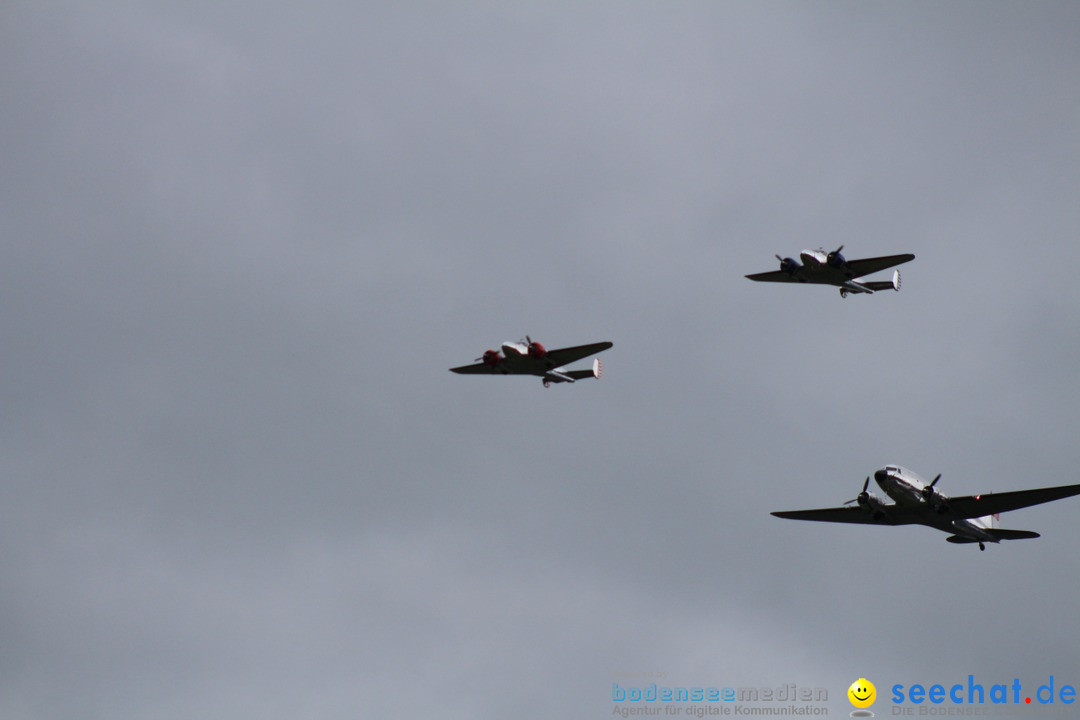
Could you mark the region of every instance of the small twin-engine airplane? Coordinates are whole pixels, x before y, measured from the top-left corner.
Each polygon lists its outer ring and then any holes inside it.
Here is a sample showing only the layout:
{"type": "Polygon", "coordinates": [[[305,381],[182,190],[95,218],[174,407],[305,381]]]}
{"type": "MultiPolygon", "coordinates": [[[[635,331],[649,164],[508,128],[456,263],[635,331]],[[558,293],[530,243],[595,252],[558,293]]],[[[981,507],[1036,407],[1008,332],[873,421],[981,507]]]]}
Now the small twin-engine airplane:
{"type": "Polygon", "coordinates": [[[562,366],[613,347],[613,342],[602,342],[565,348],[549,350],[527,336],[524,342],[504,342],[501,347],[502,353],[489,349],[478,359],[476,364],[450,368],[452,372],[463,374],[532,375],[542,377],[545,389],[552,383],[572,382],[587,378],[599,378],[603,370],[600,359],[595,359],[590,370],[567,370],[562,366]]]}
{"type": "Polygon", "coordinates": [[[841,297],[845,297],[850,293],[871,293],[881,290],[900,290],[900,272],[895,270],[891,281],[870,281],[860,280],[864,276],[913,260],[914,254],[904,254],[856,260],[846,260],[841,253],[843,245],[828,253],[822,249],[801,251],[802,264],[792,258],[783,258],[776,256],[780,263],[780,270],[769,272],[746,275],[751,280],[769,282],[787,282],[834,285],[839,287],[841,297]]]}
{"type": "Polygon", "coordinates": [[[890,465],[874,472],[875,481],[895,503],[886,503],[868,492],[869,476],[860,494],[840,507],[807,510],[772,512],[774,516],[791,519],[893,526],[911,524],[922,524],[951,534],[946,540],[953,543],[978,543],[980,550],[985,550],[985,543],[1040,537],[1037,532],[997,528],[998,513],[1057,500],[1080,494],[1080,484],[951,498],[934,489],[941,474],[928,483],[911,471],[896,465],[890,465]]]}

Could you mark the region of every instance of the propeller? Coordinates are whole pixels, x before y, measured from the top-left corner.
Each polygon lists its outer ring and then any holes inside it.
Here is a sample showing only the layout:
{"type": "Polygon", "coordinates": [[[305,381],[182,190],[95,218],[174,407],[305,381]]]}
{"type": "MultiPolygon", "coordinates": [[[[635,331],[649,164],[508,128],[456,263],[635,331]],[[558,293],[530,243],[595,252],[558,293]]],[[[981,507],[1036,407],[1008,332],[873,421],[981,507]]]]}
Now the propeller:
{"type": "Polygon", "coordinates": [[[533,342],[530,336],[526,335],[525,339],[526,339],[528,353],[530,357],[539,358],[543,358],[547,353],[547,352],[543,345],[538,342],[533,342]]]}
{"type": "Polygon", "coordinates": [[[782,258],[778,253],[774,257],[779,261],[781,270],[792,274],[798,266],[798,263],[792,258],[782,258]]]}
{"type": "Polygon", "coordinates": [[[835,251],[830,252],[827,256],[827,263],[832,266],[837,267],[843,267],[846,263],[846,261],[841,253],[844,246],[840,245],[835,251]]]}
{"type": "Polygon", "coordinates": [[[497,364],[501,359],[501,357],[497,351],[488,349],[482,356],[475,359],[474,362],[483,362],[490,365],[497,364]]]}
{"type": "Polygon", "coordinates": [[[934,494],[934,487],[941,478],[941,473],[939,473],[932,481],[928,486],[924,486],[921,491],[922,495],[926,498],[931,498],[934,494]]]}
{"type": "Polygon", "coordinates": [[[847,501],[842,505],[848,505],[854,503],[858,503],[861,505],[867,501],[869,497],[868,489],[870,480],[869,476],[866,477],[862,490],[858,496],[851,500],[847,501]]]}

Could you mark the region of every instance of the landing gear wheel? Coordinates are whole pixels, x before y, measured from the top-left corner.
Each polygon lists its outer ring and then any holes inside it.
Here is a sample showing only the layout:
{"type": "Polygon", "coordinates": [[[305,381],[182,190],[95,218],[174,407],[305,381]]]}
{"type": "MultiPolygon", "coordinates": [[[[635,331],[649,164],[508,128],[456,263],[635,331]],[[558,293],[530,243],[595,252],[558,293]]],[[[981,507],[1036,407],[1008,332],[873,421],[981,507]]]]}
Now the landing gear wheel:
{"type": "Polygon", "coordinates": [[[979,545],[980,552],[981,551],[985,551],[985,547],[984,543],[980,542],[979,545]]]}

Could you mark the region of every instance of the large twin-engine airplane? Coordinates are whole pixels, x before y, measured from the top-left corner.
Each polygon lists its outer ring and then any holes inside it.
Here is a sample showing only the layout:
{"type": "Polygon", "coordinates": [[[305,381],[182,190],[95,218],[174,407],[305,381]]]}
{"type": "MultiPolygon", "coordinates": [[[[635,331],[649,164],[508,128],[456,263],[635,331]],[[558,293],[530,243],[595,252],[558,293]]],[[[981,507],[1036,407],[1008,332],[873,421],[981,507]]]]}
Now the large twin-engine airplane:
{"type": "Polygon", "coordinates": [[[553,383],[572,382],[587,378],[600,378],[602,371],[602,365],[599,359],[595,359],[590,370],[567,370],[562,366],[613,347],[613,342],[602,342],[565,348],[549,350],[527,336],[524,342],[504,342],[501,347],[502,352],[488,349],[479,359],[477,364],[449,368],[452,372],[463,374],[532,375],[541,377],[545,388],[553,383]]]}
{"type": "Polygon", "coordinates": [[[896,465],[890,465],[874,472],[875,481],[895,503],[886,503],[868,492],[869,476],[860,494],[840,507],[806,510],[772,512],[774,516],[791,519],[893,526],[911,524],[922,524],[951,534],[946,540],[953,543],[978,543],[980,550],[985,550],[985,542],[997,543],[1003,540],[1037,538],[1039,534],[1031,531],[1003,529],[996,527],[999,513],[1057,500],[1080,494],[1080,484],[951,498],[935,490],[940,474],[929,483],[911,471],[896,465]]]}
{"type": "Polygon", "coordinates": [[[792,258],[775,257],[780,261],[780,270],[776,271],[746,275],[751,280],[767,282],[787,282],[834,285],[839,287],[841,297],[845,297],[850,293],[871,293],[881,290],[900,290],[900,271],[894,271],[891,281],[871,281],[861,280],[865,276],[913,260],[913,253],[847,261],[841,253],[843,244],[834,251],[827,252],[822,249],[801,251],[802,264],[792,258]]]}

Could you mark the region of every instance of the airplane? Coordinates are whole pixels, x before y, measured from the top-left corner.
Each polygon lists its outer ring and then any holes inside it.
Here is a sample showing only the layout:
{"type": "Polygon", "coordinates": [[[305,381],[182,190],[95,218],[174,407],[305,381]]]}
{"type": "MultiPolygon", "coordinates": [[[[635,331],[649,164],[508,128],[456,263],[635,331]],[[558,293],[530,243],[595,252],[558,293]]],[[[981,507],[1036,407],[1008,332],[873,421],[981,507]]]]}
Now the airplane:
{"type": "Polygon", "coordinates": [[[894,502],[887,503],[868,492],[869,476],[858,496],[839,507],[807,510],[771,512],[775,517],[803,520],[892,526],[911,524],[921,524],[949,533],[948,542],[959,544],[978,543],[980,550],[985,550],[985,543],[1040,537],[1038,533],[1024,530],[1001,529],[997,525],[999,513],[1080,495],[1080,484],[951,498],[935,489],[940,473],[929,484],[915,473],[897,465],[889,465],[873,473],[876,482],[894,502]]]}
{"type": "Polygon", "coordinates": [[[871,281],[861,280],[865,276],[913,260],[914,254],[903,254],[856,260],[846,260],[842,254],[842,245],[833,251],[817,250],[803,250],[800,254],[802,264],[792,258],[775,257],[780,261],[780,270],[746,275],[751,280],[767,282],[790,282],[833,285],[839,287],[841,297],[845,298],[850,293],[855,294],[862,293],[871,294],[877,291],[890,289],[899,291],[901,282],[899,270],[894,271],[891,281],[871,281]]]}
{"type": "Polygon", "coordinates": [[[570,383],[587,378],[601,378],[602,364],[598,358],[594,360],[590,370],[566,370],[564,366],[575,361],[611,348],[614,344],[607,341],[565,348],[548,350],[541,344],[527,336],[524,342],[504,342],[501,346],[502,353],[490,349],[484,352],[476,364],[450,368],[452,373],[466,374],[532,375],[542,377],[545,389],[553,383],[570,383]]]}

